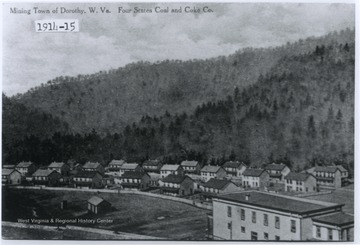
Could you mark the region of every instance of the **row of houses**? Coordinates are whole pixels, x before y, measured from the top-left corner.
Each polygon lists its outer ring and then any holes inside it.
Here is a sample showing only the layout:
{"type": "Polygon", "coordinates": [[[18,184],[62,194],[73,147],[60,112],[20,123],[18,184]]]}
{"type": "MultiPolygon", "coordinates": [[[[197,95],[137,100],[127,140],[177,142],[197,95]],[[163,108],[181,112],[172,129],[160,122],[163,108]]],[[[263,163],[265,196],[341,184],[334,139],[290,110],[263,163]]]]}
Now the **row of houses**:
{"type": "Polygon", "coordinates": [[[163,164],[157,160],[149,160],[144,162],[142,166],[136,163],[127,163],[123,160],[112,160],[106,168],[99,163],[95,162],[88,162],[82,166],[78,165],[72,166],[66,163],[60,162],[54,162],[45,168],[38,169],[32,162],[22,162],[15,166],[3,166],[8,169],[17,171],[3,171],[3,178],[1,182],[11,184],[18,184],[20,180],[17,172],[24,178],[38,182],[45,182],[49,180],[51,185],[56,184],[57,179],[64,184],[73,179],[75,186],[89,185],[93,187],[99,187],[110,183],[121,184],[132,179],[144,178],[144,181],[150,183],[145,185],[140,189],[151,187],[155,187],[159,186],[159,179],[163,179],[170,175],[192,175],[192,179],[204,183],[212,179],[226,179],[230,180],[238,186],[249,188],[266,189],[277,183],[283,184],[284,191],[289,191],[306,192],[317,191],[318,186],[326,186],[336,188],[343,186],[348,177],[348,171],[340,165],[336,166],[319,167],[315,167],[300,173],[291,172],[290,168],[283,164],[268,164],[263,169],[249,168],[243,163],[231,161],[227,162],[222,166],[213,166],[207,165],[201,168],[199,162],[195,161],[184,161],[178,165],[163,164]],[[121,178],[126,172],[140,172],[147,173],[147,175],[137,173],[135,177],[128,174],[121,178]],[[108,180],[103,183],[100,176],[108,180]],[[91,174],[87,172],[99,172],[91,174]],[[56,171],[59,175],[51,172],[56,171]],[[151,179],[148,181],[145,180],[147,178],[151,179]]]}
{"type": "Polygon", "coordinates": [[[15,185],[20,184],[23,182],[31,183],[37,185],[55,186],[64,185],[72,185],[75,187],[79,187],[100,188],[107,184],[104,181],[104,168],[100,163],[92,162],[87,163],[82,166],[70,167],[69,164],[61,162],[54,162],[45,167],[39,168],[39,170],[33,162],[22,162],[14,166],[5,165],[2,171],[2,184],[15,185]]]}

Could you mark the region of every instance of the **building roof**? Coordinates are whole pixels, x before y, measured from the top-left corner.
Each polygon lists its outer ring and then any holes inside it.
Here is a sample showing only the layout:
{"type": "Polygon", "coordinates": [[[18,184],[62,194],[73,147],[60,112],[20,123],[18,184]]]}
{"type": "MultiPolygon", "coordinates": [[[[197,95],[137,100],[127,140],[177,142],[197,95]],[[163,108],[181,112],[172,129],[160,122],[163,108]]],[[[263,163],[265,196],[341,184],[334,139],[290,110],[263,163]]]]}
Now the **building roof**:
{"type": "Polygon", "coordinates": [[[88,200],[89,203],[94,205],[96,206],[105,201],[106,202],[105,200],[97,196],[93,196],[89,199],[88,200]]]}
{"type": "Polygon", "coordinates": [[[160,170],[163,171],[174,171],[179,170],[177,169],[181,166],[179,165],[174,165],[166,164],[162,166],[160,170]]]}
{"type": "Polygon", "coordinates": [[[221,168],[220,166],[216,166],[206,165],[208,166],[204,166],[201,170],[201,172],[210,172],[214,173],[218,172],[221,168]]]}
{"type": "Polygon", "coordinates": [[[188,173],[185,175],[191,178],[191,179],[196,181],[199,180],[199,181],[203,179],[202,178],[201,175],[194,174],[190,174],[188,173]]]}
{"type": "MultiPolygon", "coordinates": [[[[146,173],[138,171],[126,171],[121,177],[121,178],[125,178],[140,179],[145,175],[147,175],[146,173]]],[[[150,177],[149,174],[148,176],[150,177]]]]}
{"type": "Polygon", "coordinates": [[[246,192],[236,193],[219,195],[218,198],[219,199],[245,204],[249,204],[254,206],[276,210],[281,211],[302,214],[310,213],[321,210],[332,209],[336,207],[340,207],[345,204],[339,204],[300,198],[293,197],[262,192],[254,191],[248,191],[246,192]],[[247,194],[249,197],[247,201],[246,198],[247,194]]]}
{"type": "Polygon", "coordinates": [[[74,175],[74,177],[87,178],[93,178],[96,174],[100,174],[98,175],[103,176],[97,171],[80,171],[74,175]]]}
{"type": "Polygon", "coordinates": [[[198,161],[182,161],[180,165],[182,166],[191,167],[195,167],[199,164],[198,161]]]}
{"type": "Polygon", "coordinates": [[[185,178],[189,178],[187,176],[177,175],[171,174],[167,176],[163,179],[161,180],[164,182],[171,183],[175,183],[179,184],[182,183],[185,178]]]}
{"type": "Polygon", "coordinates": [[[112,160],[109,164],[110,165],[114,165],[121,166],[126,162],[123,160],[114,160],[116,159],[112,160]]]}
{"type": "Polygon", "coordinates": [[[158,160],[146,160],[143,164],[143,166],[158,166],[162,163],[158,160]]]}
{"type": "Polygon", "coordinates": [[[308,177],[312,176],[311,174],[307,173],[299,173],[291,172],[285,176],[285,179],[300,181],[305,181],[308,177]]]}
{"type": "Polygon", "coordinates": [[[49,176],[52,172],[56,172],[55,170],[43,169],[39,169],[31,176],[36,177],[42,177],[40,176],[44,177],[49,176]]]}
{"type": "Polygon", "coordinates": [[[231,181],[227,180],[221,180],[213,178],[212,178],[206,182],[203,186],[206,187],[216,189],[222,190],[223,189],[229,184],[232,183],[231,181]]]}
{"type": "Polygon", "coordinates": [[[338,169],[341,172],[346,171],[344,172],[348,171],[340,165],[336,165],[338,166],[316,166],[314,169],[315,172],[326,172],[335,173],[338,169]]]}
{"type": "Polygon", "coordinates": [[[3,176],[7,176],[10,175],[13,171],[17,171],[13,169],[2,169],[2,174],[3,176]]]}
{"type": "Polygon", "coordinates": [[[243,166],[247,166],[243,163],[241,163],[237,161],[229,161],[225,163],[224,163],[223,167],[226,168],[238,168],[243,165],[243,166]]]}
{"type": "Polygon", "coordinates": [[[340,212],[337,213],[320,216],[318,216],[313,218],[312,217],[313,221],[327,224],[341,226],[350,224],[354,224],[354,216],[353,216],[340,212]]]}
{"type": "Polygon", "coordinates": [[[349,170],[345,169],[342,165],[337,165],[338,169],[342,172],[346,172],[349,170]]]}
{"type": "Polygon", "coordinates": [[[265,170],[269,170],[282,171],[286,166],[287,168],[287,166],[281,163],[282,164],[277,164],[274,163],[266,165],[265,170]]]}
{"type": "Polygon", "coordinates": [[[84,164],[83,167],[83,168],[88,169],[95,169],[99,167],[100,165],[101,167],[101,164],[97,162],[88,162],[84,164]]]}
{"type": "Polygon", "coordinates": [[[66,164],[63,162],[53,162],[47,167],[52,168],[60,168],[64,166],[66,164]]]}
{"type": "Polygon", "coordinates": [[[15,167],[15,165],[3,165],[3,167],[2,165],[3,169],[14,169],[15,167]]]}
{"type": "Polygon", "coordinates": [[[243,172],[243,176],[251,176],[258,177],[266,170],[262,169],[247,169],[243,172]]]}
{"type": "Polygon", "coordinates": [[[125,170],[135,170],[139,165],[136,163],[124,163],[120,168],[120,169],[125,170]]]}
{"type": "Polygon", "coordinates": [[[20,163],[15,166],[17,167],[26,168],[33,164],[32,162],[20,162],[20,163]]]}
{"type": "Polygon", "coordinates": [[[160,180],[161,178],[161,174],[155,173],[153,173],[149,172],[148,175],[150,176],[151,180],[160,180]]]}

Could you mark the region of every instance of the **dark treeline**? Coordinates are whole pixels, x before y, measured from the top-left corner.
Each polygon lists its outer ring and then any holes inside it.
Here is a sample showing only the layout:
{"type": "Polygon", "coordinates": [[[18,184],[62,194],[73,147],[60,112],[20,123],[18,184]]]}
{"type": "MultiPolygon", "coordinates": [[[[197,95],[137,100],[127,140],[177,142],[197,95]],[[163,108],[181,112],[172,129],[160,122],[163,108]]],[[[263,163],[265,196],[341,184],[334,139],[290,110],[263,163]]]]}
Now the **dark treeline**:
{"type": "MultiPolygon", "coordinates": [[[[113,159],[124,159],[129,162],[141,162],[147,159],[161,159],[168,163],[178,163],[183,160],[197,160],[204,164],[220,165],[229,160],[238,160],[257,167],[270,162],[282,162],[297,170],[316,165],[341,164],[353,170],[354,147],[354,42],[351,38],[348,42],[333,42],[320,43],[308,52],[295,55],[285,55],[276,62],[269,71],[259,76],[255,83],[244,88],[236,87],[222,99],[205,101],[190,111],[179,112],[170,109],[164,113],[150,116],[143,116],[138,122],[129,124],[116,132],[104,133],[97,128],[85,133],[68,133],[76,131],[70,127],[57,133],[49,131],[46,137],[30,132],[25,133],[26,137],[17,139],[10,144],[3,144],[3,163],[9,164],[28,159],[42,165],[46,165],[53,161],[64,161],[73,160],[83,163],[87,161],[98,161],[105,164],[113,159]]],[[[103,120],[100,115],[97,120],[103,120]]]]}

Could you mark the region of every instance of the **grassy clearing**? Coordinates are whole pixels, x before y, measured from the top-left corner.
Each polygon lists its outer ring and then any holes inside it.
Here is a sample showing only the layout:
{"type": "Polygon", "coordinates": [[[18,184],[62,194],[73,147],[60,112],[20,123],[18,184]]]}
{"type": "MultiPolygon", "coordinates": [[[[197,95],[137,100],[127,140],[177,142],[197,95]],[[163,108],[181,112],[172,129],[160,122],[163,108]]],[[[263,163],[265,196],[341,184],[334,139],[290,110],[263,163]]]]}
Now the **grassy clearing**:
{"type": "Polygon", "coordinates": [[[347,213],[354,214],[354,192],[350,189],[345,189],[341,188],[336,190],[330,194],[320,195],[308,197],[305,198],[316,200],[331,202],[342,204],[345,204],[344,208],[343,206],[343,211],[347,213]]]}
{"type": "Polygon", "coordinates": [[[200,209],[183,203],[151,197],[132,194],[124,194],[102,193],[97,195],[108,201],[113,205],[113,209],[105,214],[96,215],[87,213],[87,199],[95,194],[84,192],[51,191],[47,190],[3,190],[3,220],[10,221],[15,221],[19,218],[30,218],[34,217],[34,213],[40,218],[92,218],[111,219],[114,223],[109,223],[90,225],[90,227],[126,232],[166,238],[170,239],[193,240],[201,240],[205,239],[207,224],[207,210],[200,209]],[[68,201],[68,210],[60,210],[60,203],[63,199],[68,201]]]}

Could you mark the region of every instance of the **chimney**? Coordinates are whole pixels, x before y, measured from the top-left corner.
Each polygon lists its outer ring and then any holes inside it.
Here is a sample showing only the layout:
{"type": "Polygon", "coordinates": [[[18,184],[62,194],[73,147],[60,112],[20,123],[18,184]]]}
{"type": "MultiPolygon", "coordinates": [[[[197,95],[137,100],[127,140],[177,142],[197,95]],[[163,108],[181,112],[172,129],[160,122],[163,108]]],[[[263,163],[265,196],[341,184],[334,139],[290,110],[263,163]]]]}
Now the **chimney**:
{"type": "Polygon", "coordinates": [[[246,194],[245,196],[245,200],[248,201],[250,196],[250,194],[246,194]]]}

